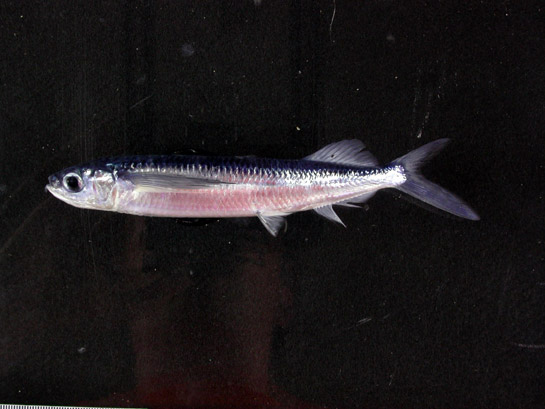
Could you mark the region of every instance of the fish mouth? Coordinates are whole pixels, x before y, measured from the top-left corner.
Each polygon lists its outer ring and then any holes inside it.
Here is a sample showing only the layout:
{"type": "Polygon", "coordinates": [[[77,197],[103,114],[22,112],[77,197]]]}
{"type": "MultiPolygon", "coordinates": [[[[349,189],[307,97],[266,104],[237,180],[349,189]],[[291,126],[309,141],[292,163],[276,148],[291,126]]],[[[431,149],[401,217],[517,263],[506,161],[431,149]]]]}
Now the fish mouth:
{"type": "Polygon", "coordinates": [[[55,197],[63,201],[67,201],[66,200],[59,190],[59,186],[56,187],[50,184],[47,184],[45,187],[45,191],[50,193],[55,197]]]}

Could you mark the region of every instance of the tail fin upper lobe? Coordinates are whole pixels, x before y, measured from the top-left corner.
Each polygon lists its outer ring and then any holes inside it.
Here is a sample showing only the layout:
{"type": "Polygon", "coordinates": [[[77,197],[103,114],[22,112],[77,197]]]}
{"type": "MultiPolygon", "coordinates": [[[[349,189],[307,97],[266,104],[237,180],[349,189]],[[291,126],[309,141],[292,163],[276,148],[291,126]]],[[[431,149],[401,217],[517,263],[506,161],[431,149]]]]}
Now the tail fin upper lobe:
{"type": "Polygon", "coordinates": [[[434,141],[414,150],[392,162],[392,165],[401,165],[405,170],[407,179],[405,183],[397,187],[397,189],[435,207],[463,218],[474,220],[480,219],[476,212],[471,209],[463,200],[441,187],[427,180],[420,174],[419,170],[422,165],[437,154],[448,144],[449,140],[445,138],[434,141]]]}

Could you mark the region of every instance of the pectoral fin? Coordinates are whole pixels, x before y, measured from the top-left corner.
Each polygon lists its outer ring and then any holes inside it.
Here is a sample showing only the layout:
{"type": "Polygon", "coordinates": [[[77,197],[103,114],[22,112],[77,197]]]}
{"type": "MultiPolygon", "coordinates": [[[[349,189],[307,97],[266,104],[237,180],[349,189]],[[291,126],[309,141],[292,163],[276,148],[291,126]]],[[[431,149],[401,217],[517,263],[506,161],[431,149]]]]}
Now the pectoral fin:
{"type": "Polygon", "coordinates": [[[118,176],[121,178],[133,184],[136,188],[147,191],[152,190],[157,190],[196,189],[215,187],[219,187],[228,183],[214,179],[187,177],[187,176],[167,174],[149,173],[126,173],[118,176]]]}

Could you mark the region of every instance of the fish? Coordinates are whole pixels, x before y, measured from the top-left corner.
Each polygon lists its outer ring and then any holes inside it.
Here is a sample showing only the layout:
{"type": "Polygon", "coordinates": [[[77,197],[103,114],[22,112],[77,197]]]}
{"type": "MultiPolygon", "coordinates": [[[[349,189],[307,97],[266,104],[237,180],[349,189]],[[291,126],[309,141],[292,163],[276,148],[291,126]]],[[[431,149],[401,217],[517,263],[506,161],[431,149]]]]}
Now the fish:
{"type": "Polygon", "coordinates": [[[469,220],[479,220],[477,213],[459,197],[423,177],[420,168],[447,145],[449,138],[435,140],[414,150],[382,167],[359,139],[345,140],[332,143],[301,159],[273,159],[250,156],[148,155],[110,157],[67,168],[50,176],[46,188],[53,196],[75,207],[116,212],[142,216],[189,218],[257,217],[274,237],[287,226],[285,217],[293,213],[312,210],[325,218],[345,226],[332,206],[358,207],[381,189],[396,189],[438,209],[469,220]]]}

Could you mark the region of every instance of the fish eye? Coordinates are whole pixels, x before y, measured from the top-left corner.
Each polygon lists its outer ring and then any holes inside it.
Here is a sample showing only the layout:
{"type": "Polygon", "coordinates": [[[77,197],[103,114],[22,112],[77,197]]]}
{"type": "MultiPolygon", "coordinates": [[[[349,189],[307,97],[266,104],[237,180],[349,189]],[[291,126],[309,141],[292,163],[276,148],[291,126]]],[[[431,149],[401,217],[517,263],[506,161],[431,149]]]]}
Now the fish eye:
{"type": "Polygon", "coordinates": [[[65,175],[63,179],[63,184],[66,190],[67,190],[74,193],[80,192],[83,188],[83,182],[81,178],[78,174],[72,173],[68,173],[70,174],[65,175]]]}

